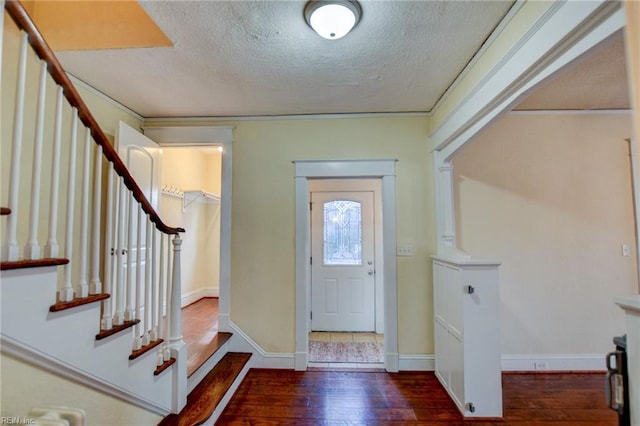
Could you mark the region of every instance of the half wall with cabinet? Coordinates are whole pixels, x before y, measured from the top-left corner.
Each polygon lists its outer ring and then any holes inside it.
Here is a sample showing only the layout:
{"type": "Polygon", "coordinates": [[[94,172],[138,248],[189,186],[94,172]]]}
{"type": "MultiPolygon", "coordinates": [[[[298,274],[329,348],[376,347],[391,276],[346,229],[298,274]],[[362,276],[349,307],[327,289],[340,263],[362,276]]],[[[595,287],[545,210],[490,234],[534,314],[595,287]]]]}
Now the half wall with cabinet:
{"type": "Polygon", "coordinates": [[[498,269],[500,262],[452,259],[433,255],[435,336],[435,369],[436,375],[464,416],[469,418],[482,417],[502,417],[501,355],[500,349],[498,269]]]}

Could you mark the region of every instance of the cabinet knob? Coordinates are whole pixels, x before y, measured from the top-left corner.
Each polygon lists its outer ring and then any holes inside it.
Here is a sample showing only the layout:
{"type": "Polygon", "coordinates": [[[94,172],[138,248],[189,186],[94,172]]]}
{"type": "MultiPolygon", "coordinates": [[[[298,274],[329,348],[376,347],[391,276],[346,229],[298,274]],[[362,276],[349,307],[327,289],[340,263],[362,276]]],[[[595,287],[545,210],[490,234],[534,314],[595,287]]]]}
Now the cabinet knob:
{"type": "Polygon", "coordinates": [[[466,286],[466,290],[465,288],[467,294],[474,294],[475,292],[475,288],[471,285],[466,286]]]}

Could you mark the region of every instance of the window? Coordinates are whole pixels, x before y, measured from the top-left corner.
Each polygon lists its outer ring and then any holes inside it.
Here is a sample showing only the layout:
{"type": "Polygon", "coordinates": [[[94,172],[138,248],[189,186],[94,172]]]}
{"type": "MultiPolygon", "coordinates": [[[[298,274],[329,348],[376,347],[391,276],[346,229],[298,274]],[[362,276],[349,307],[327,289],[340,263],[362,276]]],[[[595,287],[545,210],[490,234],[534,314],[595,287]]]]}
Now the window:
{"type": "Polygon", "coordinates": [[[362,226],[361,203],[347,200],[335,200],[324,204],[324,265],[362,265],[362,226]]]}

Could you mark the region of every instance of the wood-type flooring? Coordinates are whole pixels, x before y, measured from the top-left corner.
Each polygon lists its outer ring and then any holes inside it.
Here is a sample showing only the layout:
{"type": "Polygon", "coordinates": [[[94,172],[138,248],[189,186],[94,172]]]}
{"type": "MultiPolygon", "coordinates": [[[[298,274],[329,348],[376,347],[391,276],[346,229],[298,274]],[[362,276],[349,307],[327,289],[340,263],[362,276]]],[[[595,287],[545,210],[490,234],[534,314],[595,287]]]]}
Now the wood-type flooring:
{"type": "Polygon", "coordinates": [[[597,373],[547,374],[534,373],[524,374],[503,374],[503,396],[504,418],[491,420],[464,420],[455,406],[432,372],[404,372],[393,374],[384,372],[332,371],[313,371],[269,370],[251,369],[216,424],[221,425],[350,425],[499,426],[617,426],[617,417],[604,403],[604,374],[597,373]]]}

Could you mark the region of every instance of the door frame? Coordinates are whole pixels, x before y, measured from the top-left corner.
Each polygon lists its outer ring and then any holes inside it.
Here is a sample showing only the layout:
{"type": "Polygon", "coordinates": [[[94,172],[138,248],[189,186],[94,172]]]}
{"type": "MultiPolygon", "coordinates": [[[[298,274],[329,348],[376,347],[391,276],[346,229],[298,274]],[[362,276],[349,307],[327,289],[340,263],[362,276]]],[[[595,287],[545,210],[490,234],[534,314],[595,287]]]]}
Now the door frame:
{"type": "Polygon", "coordinates": [[[218,329],[222,332],[230,332],[230,326],[231,244],[232,159],[232,147],[234,126],[150,126],[143,129],[144,134],[161,146],[182,147],[211,146],[223,146],[222,159],[220,214],[220,257],[218,329]]]}
{"type": "Polygon", "coordinates": [[[384,332],[385,369],[390,372],[399,372],[398,337],[396,238],[396,222],[395,165],[398,160],[306,160],[294,161],[295,199],[295,321],[295,341],[294,370],[303,371],[308,367],[308,320],[310,313],[310,294],[311,270],[309,262],[310,249],[309,179],[338,178],[381,178],[383,248],[384,270],[383,274],[384,296],[384,332]]]}

